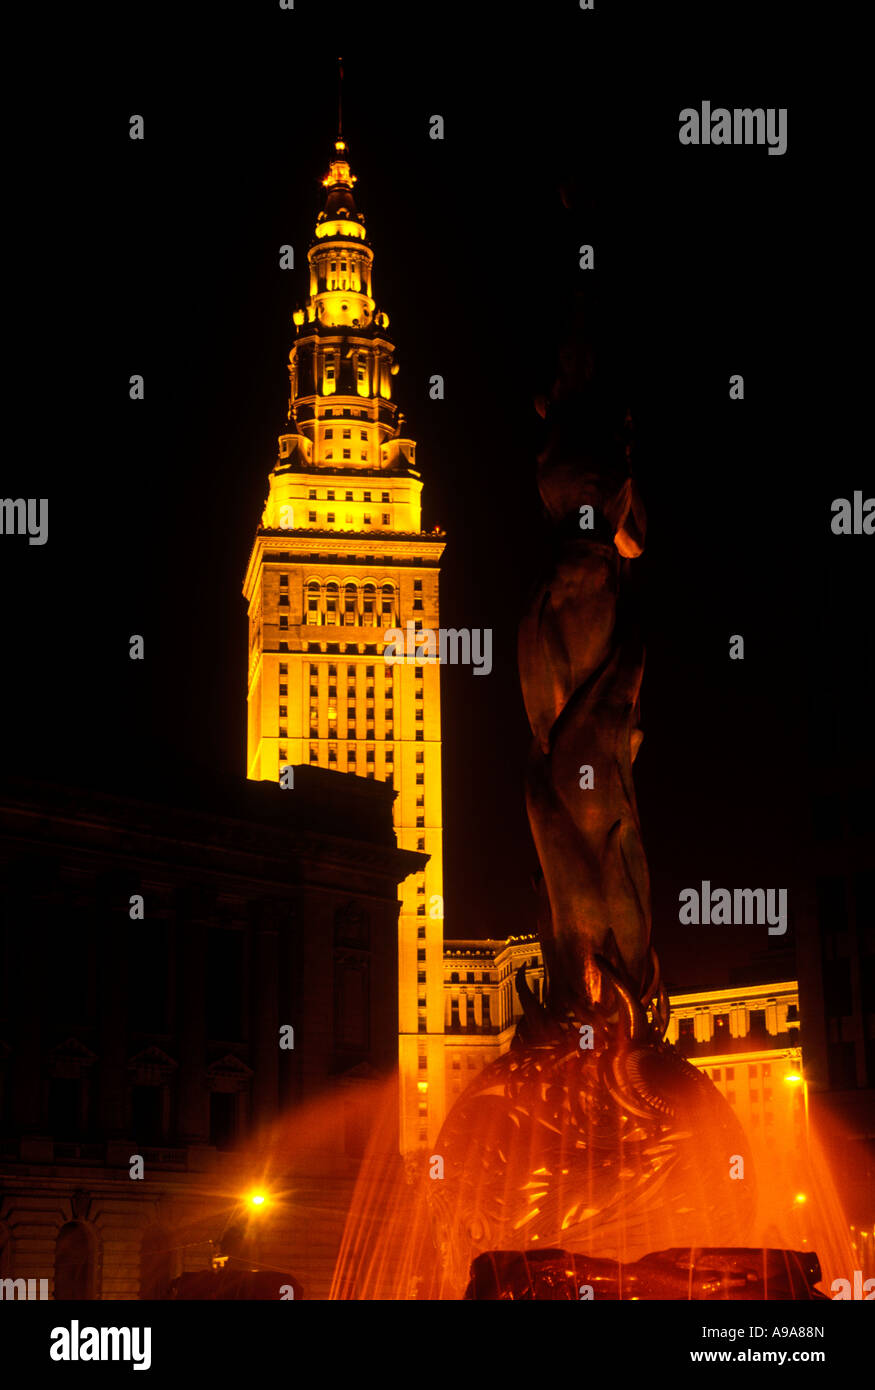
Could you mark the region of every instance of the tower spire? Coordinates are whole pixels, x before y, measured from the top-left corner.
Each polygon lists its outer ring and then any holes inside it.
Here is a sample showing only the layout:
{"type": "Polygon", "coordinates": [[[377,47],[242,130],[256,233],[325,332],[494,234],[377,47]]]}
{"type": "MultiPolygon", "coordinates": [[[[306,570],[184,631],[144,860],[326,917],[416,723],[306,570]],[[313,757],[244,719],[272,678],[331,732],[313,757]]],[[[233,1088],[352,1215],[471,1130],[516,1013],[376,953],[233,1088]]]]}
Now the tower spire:
{"type": "Polygon", "coordinates": [[[342,56],[338,56],[338,68],[339,72],[338,81],[338,139],[342,139],[342,83],[343,79],[342,56]]]}

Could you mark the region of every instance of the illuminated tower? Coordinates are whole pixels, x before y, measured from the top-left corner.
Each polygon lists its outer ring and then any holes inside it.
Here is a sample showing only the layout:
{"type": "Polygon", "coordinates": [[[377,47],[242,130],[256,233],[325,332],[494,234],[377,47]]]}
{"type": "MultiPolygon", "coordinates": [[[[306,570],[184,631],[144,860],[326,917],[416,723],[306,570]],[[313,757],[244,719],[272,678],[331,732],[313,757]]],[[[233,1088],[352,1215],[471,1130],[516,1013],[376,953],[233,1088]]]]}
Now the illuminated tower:
{"type": "Polygon", "coordinates": [[[362,215],[356,208],[346,143],[339,137],[324,184],[327,194],[309,251],[310,291],[306,309],[294,312],[295,340],[288,359],[291,385],[288,421],[269,480],[270,490],[251,553],[243,590],[249,606],[247,776],[256,780],[278,780],[282,766],[308,764],[395,784],[395,824],[400,847],[429,853],[428,867],[402,884],[399,926],[399,1044],[402,1151],[408,1152],[436,1137],[443,1111],[443,897],[439,665],[410,660],[391,665],[383,659],[386,630],[413,627],[438,631],[438,566],[444,547],[441,531],[421,531],[421,478],[403,416],[391,398],[395,346],[387,335],[389,316],[376,310],[372,290],[373,255],[362,215]]]}

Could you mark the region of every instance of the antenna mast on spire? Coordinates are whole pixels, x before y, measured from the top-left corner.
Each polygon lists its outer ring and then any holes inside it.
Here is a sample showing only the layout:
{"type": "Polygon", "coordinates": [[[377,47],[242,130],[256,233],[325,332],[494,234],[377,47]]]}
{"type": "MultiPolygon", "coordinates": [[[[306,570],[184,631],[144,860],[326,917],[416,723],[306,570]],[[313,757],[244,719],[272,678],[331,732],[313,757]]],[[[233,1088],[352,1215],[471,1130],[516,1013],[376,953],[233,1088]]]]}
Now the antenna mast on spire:
{"type": "Polygon", "coordinates": [[[338,91],[338,138],[342,137],[342,82],[343,78],[342,57],[338,57],[339,70],[338,91]]]}

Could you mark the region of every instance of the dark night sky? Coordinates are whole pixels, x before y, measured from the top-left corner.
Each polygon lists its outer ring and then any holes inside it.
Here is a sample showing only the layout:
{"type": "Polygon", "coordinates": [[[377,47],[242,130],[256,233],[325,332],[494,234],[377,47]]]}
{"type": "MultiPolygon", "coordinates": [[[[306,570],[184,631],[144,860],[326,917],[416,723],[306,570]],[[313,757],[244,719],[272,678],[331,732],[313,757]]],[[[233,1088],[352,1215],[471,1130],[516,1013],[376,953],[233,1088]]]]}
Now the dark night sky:
{"type": "Polygon", "coordinates": [[[6,763],[24,759],[33,773],[119,781],[134,795],[155,766],[189,764],[199,777],[243,775],[247,622],[240,587],[285,412],[292,309],[305,298],[305,260],[336,125],[336,53],[345,55],[344,126],[375,256],[375,294],[397,341],[396,397],[420,446],[426,524],[449,532],[441,583],[443,625],[494,629],[494,673],[443,670],[446,932],[451,937],[532,931],[534,858],[523,806],[522,782],[528,735],[515,668],[516,619],[536,561],[541,525],[533,472],[541,425],[531,398],[551,380],[562,318],[581,283],[576,247],[596,244],[597,339],[620,363],[636,425],[636,469],[649,514],[648,549],[636,569],[649,642],[637,784],[653,880],[656,941],[670,982],[702,983],[767,945],[762,928],[714,944],[677,926],[677,892],[706,878],[729,887],[791,885],[799,869],[799,826],[807,813],[809,692],[828,660],[810,621],[830,553],[829,502],[862,486],[852,348],[836,332],[838,308],[852,293],[853,244],[834,230],[837,190],[828,137],[761,46],[727,81],[710,52],[656,62],[648,32],[562,5],[542,6],[529,26],[497,6],[497,34],[466,30],[463,10],[350,9],[342,41],[325,35],[326,7],[300,4],[294,15],[267,8],[220,20],[199,10],[203,34],[153,14],[110,77],[94,68],[59,130],[36,101],[20,114],[34,141],[17,158],[39,162],[44,176],[21,224],[20,274],[36,298],[19,335],[12,411],[24,426],[19,454],[6,460],[4,495],[50,497],[50,542],[41,549],[3,538],[6,763]],[[704,99],[728,106],[789,106],[789,152],[680,147],[677,112],[704,99]],[[576,211],[562,208],[557,185],[572,176],[580,193],[576,211]],[[128,402],[128,375],[144,372],[147,401],[128,402]],[[130,113],[146,116],[145,144],[127,141],[130,113]],[[127,660],[130,633],[145,634],[146,663],[127,660]],[[728,377],[744,373],[746,401],[728,401],[728,377]],[[278,247],[295,245],[297,271],[278,270],[278,247]],[[731,633],[745,635],[746,661],[728,661],[731,633]],[[429,401],[428,377],[445,375],[446,401],[429,401]],[[428,116],[445,117],[445,142],[428,139],[428,116]]]}

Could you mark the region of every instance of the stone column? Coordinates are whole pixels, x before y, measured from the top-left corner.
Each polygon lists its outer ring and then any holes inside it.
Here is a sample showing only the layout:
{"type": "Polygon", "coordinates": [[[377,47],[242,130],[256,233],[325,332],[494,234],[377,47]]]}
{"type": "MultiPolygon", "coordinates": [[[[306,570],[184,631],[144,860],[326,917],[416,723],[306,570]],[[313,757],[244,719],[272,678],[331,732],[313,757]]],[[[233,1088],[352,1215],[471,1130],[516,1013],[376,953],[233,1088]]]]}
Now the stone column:
{"type": "Polygon", "coordinates": [[[713,1033],[713,1018],[709,1009],[706,1008],[702,1009],[697,1009],[694,1015],[694,1039],[698,1042],[707,1042],[711,1040],[713,1033]]]}

